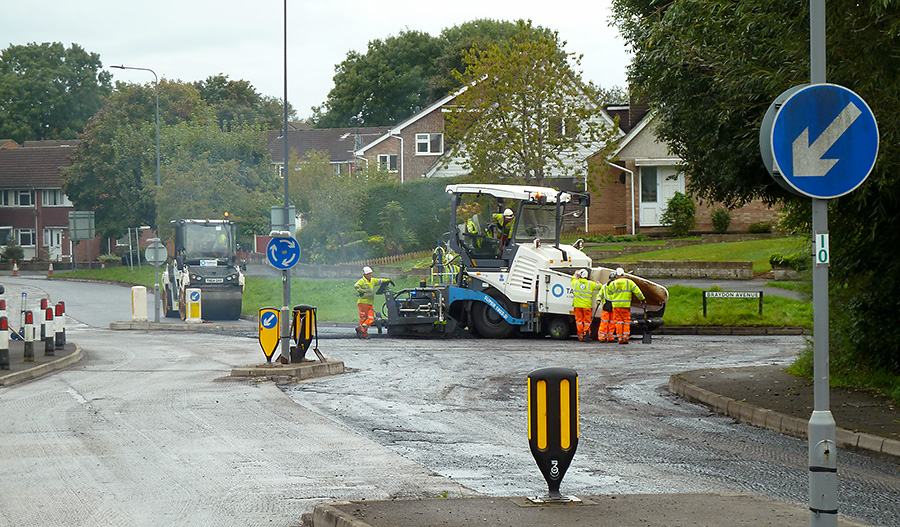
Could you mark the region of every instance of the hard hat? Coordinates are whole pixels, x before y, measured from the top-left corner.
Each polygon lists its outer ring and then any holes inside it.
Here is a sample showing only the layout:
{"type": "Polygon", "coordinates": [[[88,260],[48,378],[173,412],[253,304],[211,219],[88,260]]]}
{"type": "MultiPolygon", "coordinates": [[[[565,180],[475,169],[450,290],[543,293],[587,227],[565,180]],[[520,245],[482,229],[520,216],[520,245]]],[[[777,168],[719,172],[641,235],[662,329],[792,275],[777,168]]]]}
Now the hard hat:
{"type": "Polygon", "coordinates": [[[363,269],[363,274],[369,274],[373,272],[373,271],[370,267],[366,266],[364,266],[363,269]]]}
{"type": "Polygon", "coordinates": [[[507,208],[507,209],[504,210],[503,215],[504,218],[513,218],[514,216],[514,214],[512,210],[507,208]]]}
{"type": "Polygon", "coordinates": [[[609,280],[611,281],[615,280],[617,276],[615,272],[611,272],[609,276],[609,280]]]}
{"type": "Polygon", "coordinates": [[[615,274],[618,276],[623,276],[625,273],[624,269],[620,267],[618,267],[617,269],[616,267],[615,274]]]}
{"type": "Polygon", "coordinates": [[[589,273],[587,269],[580,269],[578,272],[578,276],[580,276],[582,278],[587,278],[589,274],[589,273]]]}

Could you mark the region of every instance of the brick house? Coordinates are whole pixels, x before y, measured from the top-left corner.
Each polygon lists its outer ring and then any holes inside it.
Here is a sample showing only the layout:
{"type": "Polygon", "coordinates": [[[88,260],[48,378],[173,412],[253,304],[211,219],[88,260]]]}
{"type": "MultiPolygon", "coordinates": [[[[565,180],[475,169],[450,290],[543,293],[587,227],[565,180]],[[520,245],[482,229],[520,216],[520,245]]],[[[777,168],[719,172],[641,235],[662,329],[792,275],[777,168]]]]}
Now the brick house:
{"type": "Polygon", "coordinates": [[[10,238],[23,248],[25,260],[33,260],[71,263],[73,253],[77,254],[77,262],[96,261],[101,252],[113,251],[116,240],[102,240],[98,238],[85,242],[74,243],[69,240],[68,212],[76,210],[61,188],[61,171],[72,164],[71,156],[78,144],[78,140],[25,141],[21,146],[10,140],[0,140],[0,247],[5,247],[10,238]]]}
{"type": "MultiPolygon", "coordinates": [[[[293,154],[301,157],[312,151],[324,152],[328,157],[334,175],[345,175],[355,170],[361,161],[354,153],[359,148],[383,136],[390,129],[386,127],[356,128],[313,129],[306,126],[296,126],[288,131],[288,144],[289,156],[293,154]]],[[[274,164],[279,167],[279,173],[284,165],[284,141],[282,131],[271,131],[266,133],[266,146],[272,158],[274,164]]]]}
{"type": "MultiPolygon", "coordinates": [[[[592,198],[588,231],[602,233],[650,233],[664,230],[660,220],[669,200],[676,192],[685,192],[685,175],[681,169],[682,160],[671,153],[666,145],[658,140],[655,132],[657,123],[646,105],[627,104],[607,107],[607,112],[620,118],[619,126],[624,133],[614,154],[617,160],[613,163],[595,156],[589,164],[590,177],[600,190],[592,198]]],[[[765,205],[759,200],[755,200],[731,212],[730,230],[745,230],[751,223],[774,222],[778,211],[765,205]]],[[[711,215],[713,210],[725,207],[715,203],[697,203],[696,231],[712,231],[711,215]]]]}

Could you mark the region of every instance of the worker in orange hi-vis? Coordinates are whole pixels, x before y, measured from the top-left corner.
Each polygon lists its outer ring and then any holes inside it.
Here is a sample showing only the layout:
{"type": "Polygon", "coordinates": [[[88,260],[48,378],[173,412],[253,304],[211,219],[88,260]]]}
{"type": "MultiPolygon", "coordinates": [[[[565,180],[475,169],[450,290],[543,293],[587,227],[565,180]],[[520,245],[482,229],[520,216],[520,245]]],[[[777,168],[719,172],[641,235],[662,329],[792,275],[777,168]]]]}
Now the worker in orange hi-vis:
{"type": "Polygon", "coordinates": [[[616,339],[615,328],[612,322],[612,304],[609,295],[610,286],[616,278],[616,273],[612,272],[609,276],[609,280],[607,284],[601,285],[598,297],[598,302],[601,307],[601,313],[600,324],[598,330],[598,341],[603,342],[615,342],[616,339]]]}
{"type": "Polygon", "coordinates": [[[374,322],[374,308],[375,290],[378,285],[385,282],[391,282],[389,279],[373,278],[373,270],[366,265],[363,269],[363,276],[353,285],[357,292],[360,325],[355,328],[356,333],[359,338],[368,338],[368,329],[374,322]]]}
{"type": "Polygon", "coordinates": [[[579,341],[589,340],[590,329],[592,317],[592,304],[594,293],[599,285],[598,283],[588,279],[589,273],[587,269],[579,269],[572,278],[573,298],[573,302],[574,312],[579,341]]]}
{"type": "Polygon", "coordinates": [[[612,304],[612,321],[620,344],[628,344],[630,337],[631,310],[632,296],[635,296],[643,302],[645,300],[645,296],[635,282],[624,276],[626,272],[621,268],[617,268],[615,272],[617,278],[607,286],[607,292],[612,304]]]}

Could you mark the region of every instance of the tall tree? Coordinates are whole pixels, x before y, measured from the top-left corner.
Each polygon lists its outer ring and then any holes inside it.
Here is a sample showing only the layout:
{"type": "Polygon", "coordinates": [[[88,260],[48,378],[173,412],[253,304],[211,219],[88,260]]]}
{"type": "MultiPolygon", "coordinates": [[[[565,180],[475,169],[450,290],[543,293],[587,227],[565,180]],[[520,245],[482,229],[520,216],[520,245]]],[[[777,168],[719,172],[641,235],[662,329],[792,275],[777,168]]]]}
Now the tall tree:
{"type": "MultiPolygon", "coordinates": [[[[156,185],[156,157],[155,88],[152,83],[143,85],[118,83],[115,92],[105,100],[103,108],[88,122],[74,155],[73,164],[63,175],[62,188],[78,210],[94,210],[97,232],[103,236],[119,236],[129,227],[158,224],[155,205],[156,185]]],[[[212,122],[212,114],[191,85],[163,80],[159,82],[160,125],[162,134],[177,123],[195,121],[206,123],[212,122]]],[[[163,134],[160,139],[162,166],[166,166],[171,144],[163,134]]]]}
{"type": "Polygon", "coordinates": [[[436,70],[434,63],[441,51],[438,41],[426,33],[415,31],[403,31],[397,36],[371,41],[365,54],[354,51],[349,52],[346,59],[335,68],[334,85],[323,106],[314,108],[316,126],[320,128],[346,127],[351,125],[384,126],[395,124],[431,102],[433,97],[430,85],[431,78],[436,70]]]}
{"type": "Polygon", "coordinates": [[[492,44],[485,50],[473,49],[465,54],[465,73],[458,74],[458,80],[468,88],[457,97],[455,109],[445,116],[445,127],[455,156],[474,180],[541,183],[550,175],[572,175],[585,169],[578,161],[588,154],[604,149],[611,151],[616,129],[603,119],[601,95],[592,84],[583,82],[576,69],[580,64],[580,56],[564,52],[564,44],[555,33],[550,38],[540,33],[537,38],[530,22],[519,21],[519,32],[512,40],[499,44],[492,44]]]}
{"type": "Polygon", "coordinates": [[[101,70],[102,65],[98,54],[87,52],[77,44],[72,44],[67,50],[60,42],[39,44],[13,45],[0,52],[0,137],[13,139],[17,141],[52,139],[72,139],[82,131],[88,121],[102,106],[101,98],[111,93],[111,74],[101,70]]]}
{"type": "MultiPolygon", "coordinates": [[[[791,196],[773,182],[761,162],[758,146],[760,123],[769,104],[785,89],[809,81],[809,2],[772,3],[765,0],[746,0],[738,3],[719,0],[613,0],[614,18],[635,55],[628,74],[634,89],[653,104],[660,122],[658,133],[685,162],[689,192],[703,198],[737,205],[758,196],[771,202],[783,201],[809,232],[809,199],[791,196]]],[[[900,375],[900,326],[875,324],[900,295],[900,232],[895,225],[900,206],[900,59],[900,1],[859,2],[852,0],[827,0],[827,81],[849,87],[868,102],[878,121],[881,138],[878,162],[866,182],[848,195],[830,201],[832,299],[839,302],[833,312],[832,364],[851,364],[887,369],[900,375]]]]}
{"type": "MultiPolygon", "coordinates": [[[[227,75],[218,74],[201,81],[194,82],[193,86],[199,91],[201,97],[212,109],[216,116],[219,126],[224,130],[229,131],[243,124],[252,125],[257,124],[266,130],[278,130],[283,128],[284,107],[281,99],[260,94],[247,80],[230,80],[227,75]]],[[[296,115],[289,103],[288,108],[288,119],[295,119],[296,115]]]]}

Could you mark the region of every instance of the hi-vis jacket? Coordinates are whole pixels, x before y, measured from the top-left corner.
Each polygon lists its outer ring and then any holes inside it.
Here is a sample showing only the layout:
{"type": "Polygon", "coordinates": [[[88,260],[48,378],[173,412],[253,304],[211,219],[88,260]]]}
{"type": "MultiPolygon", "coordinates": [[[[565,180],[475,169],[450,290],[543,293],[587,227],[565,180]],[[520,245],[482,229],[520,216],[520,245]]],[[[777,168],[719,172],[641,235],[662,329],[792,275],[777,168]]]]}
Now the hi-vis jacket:
{"type": "Polygon", "coordinates": [[[379,284],[390,281],[389,279],[379,278],[373,278],[369,280],[362,276],[354,285],[354,287],[359,294],[358,304],[363,304],[374,305],[375,297],[375,289],[379,284]]]}
{"type": "Polygon", "coordinates": [[[631,304],[632,295],[637,296],[638,299],[643,300],[646,298],[634,281],[625,277],[621,277],[607,284],[607,294],[612,304],[613,308],[629,308],[631,304]]]}
{"type": "Polygon", "coordinates": [[[574,293],[573,307],[591,308],[593,295],[599,285],[598,283],[591,280],[573,276],[571,281],[574,293]]]}

